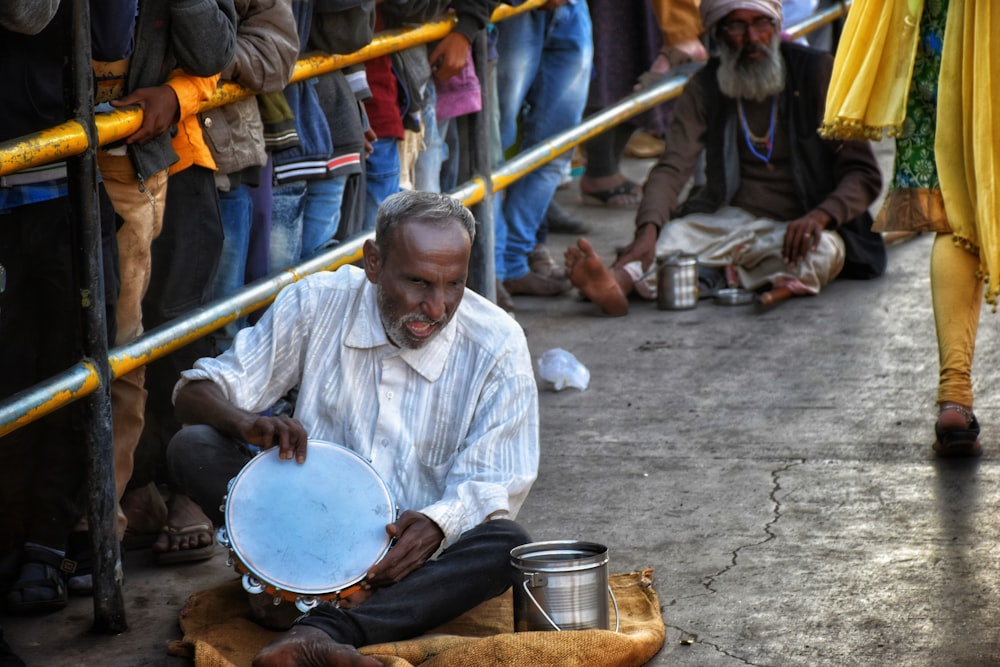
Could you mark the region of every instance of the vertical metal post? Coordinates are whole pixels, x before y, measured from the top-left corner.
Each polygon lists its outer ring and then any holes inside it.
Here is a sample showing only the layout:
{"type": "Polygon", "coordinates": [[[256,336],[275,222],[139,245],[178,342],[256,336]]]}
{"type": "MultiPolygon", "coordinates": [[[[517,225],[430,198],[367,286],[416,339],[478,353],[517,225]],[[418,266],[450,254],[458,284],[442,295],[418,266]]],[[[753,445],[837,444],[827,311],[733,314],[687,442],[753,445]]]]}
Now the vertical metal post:
{"type": "Polygon", "coordinates": [[[459,182],[463,182],[472,177],[479,177],[485,182],[486,188],[483,200],[471,208],[479,225],[472,251],[468,287],[495,302],[496,298],[494,249],[495,245],[493,208],[494,202],[492,182],[490,176],[493,161],[491,153],[490,126],[494,101],[491,88],[487,50],[487,40],[485,31],[479,31],[472,45],[472,50],[476,72],[482,91],[482,110],[460,118],[460,160],[459,182]]]}
{"type": "Polygon", "coordinates": [[[116,633],[127,630],[121,586],[123,577],[116,528],[116,506],[110,396],[111,371],[108,362],[108,340],[106,328],[101,227],[98,209],[96,156],[97,134],[94,118],[94,103],[89,2],[85,0],[73,0],[71,77],[69,105],[75,118],[84,126],[88,136],[88,149],[82,154],[69,160],[69,188],[80,236],[80,267],[78,283],[84,322],[84,353],[97,368],[101,387],[87,398],[88,417],[87,442],[88,516],[91,539],[94,591],[94,631],[116,633]]]}

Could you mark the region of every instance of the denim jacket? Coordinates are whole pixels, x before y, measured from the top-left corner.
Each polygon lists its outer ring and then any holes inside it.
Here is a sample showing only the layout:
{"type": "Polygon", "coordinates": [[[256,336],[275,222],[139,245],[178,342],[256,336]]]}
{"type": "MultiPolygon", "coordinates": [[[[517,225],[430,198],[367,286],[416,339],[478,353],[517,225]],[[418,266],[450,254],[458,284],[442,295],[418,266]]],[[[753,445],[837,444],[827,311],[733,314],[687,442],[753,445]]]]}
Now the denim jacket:
{"type": "MultiPolygon", "coordinates": [[[[319,101],[316,78],[310,78],[285,87],[285,96],[294,118],[299,141],[298,145],[275,152],[273,156],[274,166],[274,179],[277,184],[296,180],[325,178],[327,174],[327,165],[333,153],[331,132],[319,101]]],[[[309,43],[313,12],[315,3],[310,0],[293,0],[292,5],[297,25],[300,44],[300,54],[305,52],[309,43]]]]}

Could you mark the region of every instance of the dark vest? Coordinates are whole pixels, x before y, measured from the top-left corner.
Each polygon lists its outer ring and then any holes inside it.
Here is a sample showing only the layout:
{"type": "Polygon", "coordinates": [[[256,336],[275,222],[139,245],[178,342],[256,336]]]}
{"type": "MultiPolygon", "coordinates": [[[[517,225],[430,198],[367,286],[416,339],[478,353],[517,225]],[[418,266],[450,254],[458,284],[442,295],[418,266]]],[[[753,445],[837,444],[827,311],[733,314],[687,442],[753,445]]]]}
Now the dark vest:
{"type": "MultiPolygon", "coordinates": [[[[816,119],[820,118],[825,100],[816,74],[822,53],[790,42],[782,42],[781,48],[786,68],[786,85],[779,98],[780,125],[788,132],[795,192],[804,211],[812,210],[837,186],[833,168],[840,142],[824,140],[818,135],[816,119]]],[[[706,138],[706,172],[709,176],[706,184],[693,193],[679,208],[677,217],[693,213],[713,213],[730,202],[739,184],[736,138],[736,101],[723,95],[717,83],[718,59],[713,59],[696,75],[703,90],[708,130],[706,138]]],[[[871,231],[872,217],[867,211],[835,230],[844,240],[846,252],[845,266],[838,278],[869,279],[881,275],[887,266],[887,254],[882,235],[871,231]]]]}

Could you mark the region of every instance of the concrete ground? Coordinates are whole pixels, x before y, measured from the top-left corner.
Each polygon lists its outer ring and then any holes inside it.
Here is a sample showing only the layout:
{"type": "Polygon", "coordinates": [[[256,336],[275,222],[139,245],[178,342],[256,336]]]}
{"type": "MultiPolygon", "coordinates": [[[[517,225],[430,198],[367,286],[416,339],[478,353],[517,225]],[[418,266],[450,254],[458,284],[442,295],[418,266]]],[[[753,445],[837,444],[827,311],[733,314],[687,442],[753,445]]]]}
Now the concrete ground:
{"type": "MultiPolygon", "coordinates": [[[[666,644],[649,665],[693,666],[1000,665],[999,522],[991,511],[1000,504],[1000,452],[996,423],[1000,401],[991,369],[998,367],[997,315],[984,311],[975,368],[978,416],[984,427],[985,456],[977,462],[942,462],[931,456],[937,363],[928,284],[929,236],[892,247],[887,275],[871,282],[836,282],[816,298],[796,298],[765,312],[702,301],[693,311],[660,311],[653,303],[635,302],[627,318],[607,318],[572,294],[557,298],[515,297],[518,319],[526,329],[533,357],[557,346],[573,353],[592,373],[587,390],[541,390],[542,459],[539,479],[519,517],[537,540],[580,539],[608,545],[612,573],[652,567],[667,630],[666,644]]],[[[92,604],[76,598],[65,612],[39,618],[2,618],[5,634],[30,665],[183,666],[189,662],[166,655],[166,642],[180,637],[176,616],[188,595],[233,577],[221,550],[210,562],[158,569],[147,552],[129,552],[125,559],[128,632],[115,637],[90,635],[92,604]]],[[[581,207],[575,185],[557,194],[560,202],[595,226],[589,237],[607,258],[631,235],[633,211],[581,207]]],[[[558,255],[574,238],[553,234],[549,244],[558,255]]],[[[649,162],[628,161],[629,174],[641,180],[649,162]]]]}

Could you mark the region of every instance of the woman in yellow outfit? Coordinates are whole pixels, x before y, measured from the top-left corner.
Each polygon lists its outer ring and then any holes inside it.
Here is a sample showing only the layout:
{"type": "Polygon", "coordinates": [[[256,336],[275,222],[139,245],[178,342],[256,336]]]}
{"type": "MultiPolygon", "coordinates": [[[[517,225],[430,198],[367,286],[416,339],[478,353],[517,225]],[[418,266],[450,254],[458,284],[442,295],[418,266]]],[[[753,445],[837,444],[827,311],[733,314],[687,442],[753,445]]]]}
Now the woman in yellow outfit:
{"type": "Polygon", "coordinates": [[[1000,64],[994,55],[1000,39],[1000,12],[990,0],[856,0],[850,11],[837,55],[822,133],[828,136],[897,137],[897,156],[892,188],[875,224],[878,231],[922,231],[935,233],[930,264],[932,301],[939,351],[938,417],[933,448],[942,457],[976,456],[981,453],[979,424],[973,412],[972,365],[982,300],[996,309],[1000,285],[1000,120],[991,115],[1000,105],[1000,64]]]}

